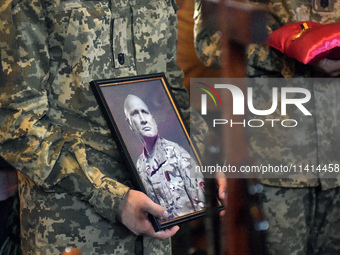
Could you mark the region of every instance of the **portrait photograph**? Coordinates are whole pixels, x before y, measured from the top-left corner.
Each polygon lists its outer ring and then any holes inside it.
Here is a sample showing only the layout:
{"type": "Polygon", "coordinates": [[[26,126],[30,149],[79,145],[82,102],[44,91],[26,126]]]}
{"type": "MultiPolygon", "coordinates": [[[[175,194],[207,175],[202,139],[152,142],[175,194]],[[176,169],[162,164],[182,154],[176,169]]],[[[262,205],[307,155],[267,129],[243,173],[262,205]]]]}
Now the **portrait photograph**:
{"type": "Polygon", "coordinates": [[[161,220],[151,216],[153,224],[156,230],[165,229],[182,222],[202,216],[205,210],[205,195],[203,174],[195,171],[196,167],[201,165],[199,157],[171,94],[164,74],[155,74],[116,79],[93,81],[91,85],[100,104],[111,131],[119,146],[130,171],[141,190],[149,196],[151,200],[165,208],[168,213],[167,218],[161,220]]]}

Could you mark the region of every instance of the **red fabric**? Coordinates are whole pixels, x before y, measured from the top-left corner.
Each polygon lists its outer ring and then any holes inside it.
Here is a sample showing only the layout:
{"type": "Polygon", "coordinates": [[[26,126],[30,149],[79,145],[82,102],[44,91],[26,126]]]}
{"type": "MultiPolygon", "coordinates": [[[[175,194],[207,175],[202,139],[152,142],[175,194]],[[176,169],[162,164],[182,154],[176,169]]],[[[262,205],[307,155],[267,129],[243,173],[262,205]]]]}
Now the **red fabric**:
{"type": "Polygon", "coordinates": [[[314,22],[298,22],[287,24],[272,32],[268,37],[266,43],[270,46],[275,48],[290,57],[294,58],[303,63],[306,64],[320,60],[324,58],[336,59],[340,59],[340,23],[335,23],[324,25],[314,22]],[[301,35],[298,39],[292,40],[302,29],[300,25],[304,23],[307,23],[308,27],[301,35]]]}
{"type": "Polygon", "coordinates": [[[204,182],[200,182],[199,185],[203,192],[205,192],[205,189],[204,182]]]}

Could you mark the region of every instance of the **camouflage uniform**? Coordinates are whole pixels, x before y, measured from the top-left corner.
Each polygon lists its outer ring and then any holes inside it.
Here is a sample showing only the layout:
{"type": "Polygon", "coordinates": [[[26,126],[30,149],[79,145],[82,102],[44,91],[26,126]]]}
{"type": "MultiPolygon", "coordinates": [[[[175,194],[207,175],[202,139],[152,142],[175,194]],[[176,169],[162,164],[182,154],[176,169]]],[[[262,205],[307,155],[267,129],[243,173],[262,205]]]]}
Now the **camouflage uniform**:
{"type": "MultiPolygon", "coordinates": [[[[165,72],[179,105],[188,120],[189,106],[186,90],[181,87],[182,73],[176,65],[176,4],[171,0],[118,0],[101,0],[97,1],[77,0],[0,0],[0,49],[1,55],[0,100],[0,155],[20,171],[19,180],[21,204],[22,244],[23,254],[59,254],[68,245],[76,246],[85,254],[134,254],[136,237],[124,226],[116,221],[117,209],[128,191],[133,185],[103,116],[89,85],[91,80],[161,72],[165,72]]],[[[144,236],[143,245],[145,254],[170,254],[169,240],[157,240],[144,236]]],[[[202,138],[201,130],[193,131],[198,139],[202,138]]],[[[201,127],[205,126],[199,117],[195,117],[201,127]]]]}
{"type": "MultiPolygon", "coordinates": [[[[304,87],[313,94],[308,106],[313,117],[305,119],[299,126],[297,135],[296,130],[278,129],[274,132],[264,129],[254,131],[250,136],[250,146],[255,158],[264,163],[268,161],[275,162],[280,161],[286,164],[290,163],[308,165],[323,165],[331,163],[338,164],[339,160],[338,154],[340,137],[337,131],[340,126],[337,122],[339,106],[337,96],[339,88],[338,79],[314,79],[323,75],[310,65],[304,65],[267,46],[253,44],[248,49],[248,62],[247,69],[249,77],[266,77],[305,78],[300,80],[295,78],[293,83],[288,80],[289,86],[304,87]],[[272,144],[270,150],[264,151],[263,144],[272,144]],[[292,137],[288,144],[287,137],[292,137]]],[[[334,11],[328,12],[314,10],[312,1],[296,1],[270,1],[268,5],[271,15],[268,28],[270,32],[287,23],[299,21],[313,21],[323,23],[340,22],[340,1],[335,1],[334,11]]],[[[315,174],[306,174],[306,178],[297,180],[275,178],[264,182],[276,186],[295,187],[316,186],[321,185],[322,189],[336,188],[340,183],[340,177],[336,175],[328,178],[315,174]]],[[[263,104],[263,99],[272,96],[271,84],[254,87],[254,104],[263,104]]],[[[287,114],[288,118],[296,113],[291,110],[287,114]]],[[[274,113],[273,117],[279,117],[274,113]]]]}
{"type": "Polygon", "coordinates": [[[195,0],[194,21],[194,44],[196,52],[198,56],[204,65],[210,67],[218,67],[220,64],[221,47],[220,46],[222,34],[218,31],[214,31],[210,29],[205,29],[202,23],[203,22],[202,15],[202,5],[200,0],[195,0]]]}
{"type": "MultiPolygon", "coordinates": [[[[310,65],[305,65],[265,45],[252,44],[247,49],[247,73],[249,77],[280,78],[304,78],[302,79],[287,80],[288,86],[305,88],[311,92],[312,96],[306,107],[313,113],[311,117],[300,119],[297,129],[264,127],[248,129],[249,139],[249,152],[255,160],[257,165],[283,165],[324,166],[330,164],[339,164],[340,139],[338,123],[340,107],[339,88],[338,79],[326,78],[318,81],[314,77],[326,77],[310,65]]],[[[300,176],[277,175],[276,178],[260,179],[264,186],[262,197],[264,211],[268,218],[270,224],[267,241],[268,250],[270,254],[340,254],[340,234],[333,231],[340,228],[340,221],[338,215],[340,208],[339,194],[340,178],[339,173],[328,175],[309,171],[300,176]]],[[[271,14],[269,18],[268,27],[269,33],[288,23],[300,21],[313,21],[325,24],[340,21],[340,1],[334,0],[334,10],[330,11],[313,9],[313,0],[254,0],[267,5],[271,14]]],[[[260,82],[253,86],[253,101],[258,109],[269,109],[271,105],[272,87],[277,83],[260,82]]],[[[285,117],[294,119],[298,112],[290,108],[285,117]]],[[[281,119],[281,115],[279,111],[265,117],[272,119],[281,119]]],[[[212,49],[220,46],[216,44],[208,46],[212,49]]],[[[249,119],[259,118],[249,113],[249,119]]],[[[200,53],[204,54],[205,49],[199,49],[200,53]]],[[[209,55],[205,58],[215,58],[209,55]]]]}
{"type": "Polygon", "coordinates": [[[155,156],[153,157],[152,164],[148,163],[148,159],[149,157],[145,149],[138,159],[136,164],[140,175],[144,183],[149,184],[146,188],[150,198],[155,202],[167,209],[169,215],[165,220],[173,219],[174,217],[178,217],[188,213],[203,209],[204,205],[203,183],[203,179],[200,172],[198,178],[190,178],[192,169],[195,169],[196,164],[191,158],[190,154],[183,148],[177,144],[160,137],[155,144],[155,156]]]}
{"type": "MultiPolygon", "coordinates": [[[[340,108],[339,101],[339,85],[338,79],[306,79],[325,76],[311,66],[302,64],[265,45],[250,45],[247,52],[248,56],[247,72],[250,77],[266,77],[305,78],[300,81],[296,79],[289,86],[303,87],[309,90],[312,95],[307,107],[311,110],[312,116],[304,119],[300,122],[297,130],[291,129],[280,129],[270,130],[263,128],[250,131],[250,151],[257,162],[264,164],[271,162],[280,163],[287,165],[291,164],[302,165],[324,166],[332,163],[339,164],[339,125],[338,121],[340,108]]],[[[340,235],[333,230],[340,228],[340,221],[338,215],[340,208],[340,179],[339,172],[328,176],[323,173],[305,173],[299,178],[274,178],[261,180],[265,185],[262,197],[264,211],[268,218],[270,225],[268,232],[267,245],[270,254],[340,254],[340,235]]],[[[268,29],[269,33],[287,23],[299,21],[314,21],[324,23],[340,22],[340,1],[334,1],[334,11],[329,12],[313,10],[313,1],[269,1],[268,6],[271,13],[268,29]]],[[[254,87],[254,104],[258,104],[271,95],[271,84],[254,87]]],[[[294,116],[295,112],[290,111],[286,117],[294,116]]],[[[278,117],[274,112],[274,118],[278,117]]]]}

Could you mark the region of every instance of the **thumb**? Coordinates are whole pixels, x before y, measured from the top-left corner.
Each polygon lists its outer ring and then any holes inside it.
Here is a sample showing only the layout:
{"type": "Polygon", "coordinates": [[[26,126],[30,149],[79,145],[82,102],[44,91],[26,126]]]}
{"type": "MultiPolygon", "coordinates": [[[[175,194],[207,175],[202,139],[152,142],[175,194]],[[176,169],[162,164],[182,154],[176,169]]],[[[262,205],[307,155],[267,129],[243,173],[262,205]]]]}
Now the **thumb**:
{"type": "Polygon", "coordinates": [[[160,205],[154,203],[150,198],[147,203],[146,203],[144,208],[146,212],[147,212],[161,219],[167,218],[168,214],[165,208],[160,205]]]}

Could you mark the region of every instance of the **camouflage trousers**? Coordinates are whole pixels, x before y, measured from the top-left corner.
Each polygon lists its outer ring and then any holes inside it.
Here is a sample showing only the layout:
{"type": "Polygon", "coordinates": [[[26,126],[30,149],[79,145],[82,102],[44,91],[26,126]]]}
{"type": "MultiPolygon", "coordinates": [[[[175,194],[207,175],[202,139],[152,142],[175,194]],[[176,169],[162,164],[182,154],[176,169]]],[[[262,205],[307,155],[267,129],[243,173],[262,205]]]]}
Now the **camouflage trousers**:
{"type": "Polygon", "coordinates": [[[322,190],[318,187],[312,188],[289,188],[273,187],[264,185],[264,193],[260,195],[264,212],[269,222],[269,228],[267,232],[266,243],[268,254],[275,255],[312,255],[316,254],[323,255],[331,255],[340,254],[340,187],[327,190],[322,190]]]}

